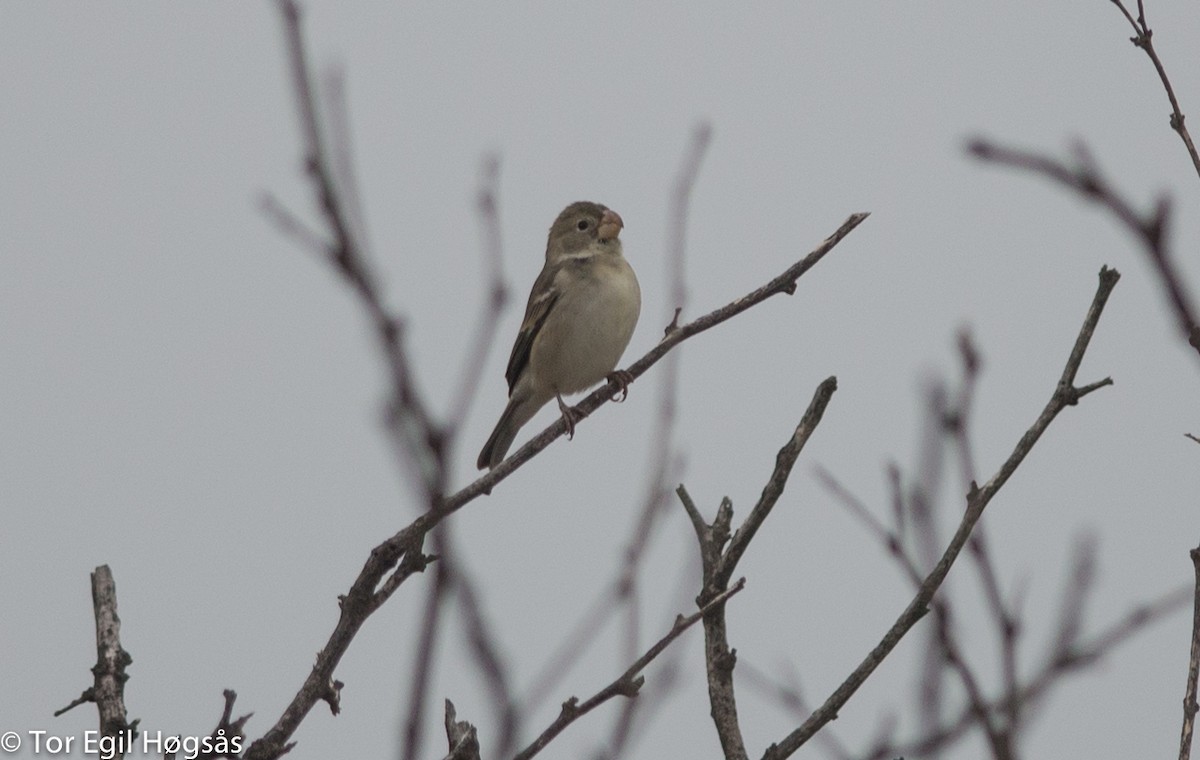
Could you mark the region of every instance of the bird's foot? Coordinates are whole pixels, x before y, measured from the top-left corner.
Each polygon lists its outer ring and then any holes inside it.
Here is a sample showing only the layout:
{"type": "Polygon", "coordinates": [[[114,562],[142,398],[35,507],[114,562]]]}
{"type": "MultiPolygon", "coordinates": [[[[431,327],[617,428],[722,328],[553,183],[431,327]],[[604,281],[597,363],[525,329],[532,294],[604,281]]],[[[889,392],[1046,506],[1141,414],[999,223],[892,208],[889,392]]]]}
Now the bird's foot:
{"type": "Polygon", "coordinates": [[[562,418],[566,425],[569,440],[574,438],[575,424],[581,416],[577,411],[567,405],[563,400],[559,393],[556,397],[562,418]]]}
{"type": "Polygon", "coordinates": [[[628,397],[628,386],[634,379],[631,373],[626,370],[615,370],[606,375],[606,380],[611,384],[615,384],[616,388],[611,399],[615,402],[622,402],[628,397]],[[616,398],[618,393],[621,395],[620,399],[616,398]]]}

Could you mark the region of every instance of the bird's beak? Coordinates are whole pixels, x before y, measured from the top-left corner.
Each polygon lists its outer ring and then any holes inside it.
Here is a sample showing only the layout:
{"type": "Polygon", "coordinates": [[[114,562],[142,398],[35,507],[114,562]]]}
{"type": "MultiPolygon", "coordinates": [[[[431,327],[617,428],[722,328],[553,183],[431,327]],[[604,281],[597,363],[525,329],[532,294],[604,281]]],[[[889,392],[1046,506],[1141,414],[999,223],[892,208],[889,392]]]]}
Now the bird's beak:
{"type": "Polygon", "coordinates": [[[607,208],[603,214],[598,229],[598,235],[601,240],[610,240],[618,237],[620,232],[623,227],[623,221],[618,213],[607,208]]]}

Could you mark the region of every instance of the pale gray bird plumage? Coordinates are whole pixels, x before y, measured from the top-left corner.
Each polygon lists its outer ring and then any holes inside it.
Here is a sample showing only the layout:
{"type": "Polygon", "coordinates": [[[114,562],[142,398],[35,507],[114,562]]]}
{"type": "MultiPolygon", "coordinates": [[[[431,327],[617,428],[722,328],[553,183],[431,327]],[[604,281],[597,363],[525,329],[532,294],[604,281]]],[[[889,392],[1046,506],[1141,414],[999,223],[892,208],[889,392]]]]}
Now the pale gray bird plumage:
{"type": "Polygon", "coordinates": [[[509,402],[476,461],[478,469],[493,468],[503,460],[520,429],[551,399],[557,399],[570,427],[574,424],[561,395],[581,392],[612,374],[632,335],[640,312],[640,289],[634,271],[624,257],[619,235],[624,223],[619,215],[599,203],[577,202],[565,207],[550,228],[544,267],[533,285],[522,324],[505,371],[509,389],[509,402]]]}

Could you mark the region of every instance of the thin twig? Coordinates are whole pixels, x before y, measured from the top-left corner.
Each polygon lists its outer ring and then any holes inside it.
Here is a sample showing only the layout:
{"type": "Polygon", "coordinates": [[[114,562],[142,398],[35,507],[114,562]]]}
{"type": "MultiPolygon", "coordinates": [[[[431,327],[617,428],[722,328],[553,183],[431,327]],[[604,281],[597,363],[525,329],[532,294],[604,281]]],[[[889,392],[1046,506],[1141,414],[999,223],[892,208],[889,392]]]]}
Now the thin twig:
{"type": "Polygon", "coordinates": [[[943,423],[954,440],[960,464],[962,481],[964,486],[977,480],[976,468],[972,451],[972,444],[969,432],[975,394],[982,361],[969,331],[964,329],[959,332],[957,342],[963,375],[957,394],[947,410],[943,423]]]}
{"type": "Polygon", "coordinates": [[[1095,579],[1095,547],[1093,539],[1084,539],[1075,547],[1070,576],[1062,595],[1062,601],[1059,605],[1059,618],[1055,638],[1047,659],[1052,660],[1065,656],[1076,648],[1081,637],[1084,621],[1084,607],[1095,579]]]}
{"type": "Polygon", "coordinates": [[[819,383],[807,409],[790,438],[777,453],[775,466],[756,503],[745,520],[732,537],[716,574],[716,582],[722,586],[727,583],[752,539],[767,518],[783,492],[792,469],[800,453],[822,420],[824,412],[837,388],[837,378],[832,376],[819,383]]]}
{"type": "Polygon", "coordinates": [[[1139,15],[1136,21],[1120,0],[1110,0],[1119,8],[1134,30],[1135,36],[1129,39],[1135,46],[1144,50],[1155,67],[1171,105],[1170,126],[1181,138],[1199,176],[1200,174],[1200,155],[1185,125],[1185,119],[1166,71],[1153,45],[1153,33],[1146,20],[1142,0],[1138,2],[1139,15]]]}
{"type": "MultiPolygon", "coordinates": [[[[650,449],[655,461],[650,469],[645,507],[625,553],[623,578],[619,583],[624,590],[630,588],[648,542],[652,521],[667,501],[664,484],[673,458],[672,439],[676,417],[679,380],[678,353],[673,353],[663,363],[657,417],[650,449]]],[[[687,291],[684,272],[686,257],[686,223],[689,213],[690,200],[711,135],[711,127],[705,123],[696,127],[679,171],[671,201],[671,228],[667,261],[668,274],[676,316],[685,308],[687,291]]]]}
{"type": "Polygon", "coordinates": [[[679,636],[702,618],[713,608],[724,603],[746,586],[744,577],[720,595],[711,600],[692,615],[677,617],[670,631],[652,646],[616,679],[582,703],[574,696],[563,703],[560,715],[530,745],[514,756],[514,760],[527,760],[537,754],[556,736],[573,722],[601,704],[616,696],[635,697],[645,681],[640,673],[679,636]]]}

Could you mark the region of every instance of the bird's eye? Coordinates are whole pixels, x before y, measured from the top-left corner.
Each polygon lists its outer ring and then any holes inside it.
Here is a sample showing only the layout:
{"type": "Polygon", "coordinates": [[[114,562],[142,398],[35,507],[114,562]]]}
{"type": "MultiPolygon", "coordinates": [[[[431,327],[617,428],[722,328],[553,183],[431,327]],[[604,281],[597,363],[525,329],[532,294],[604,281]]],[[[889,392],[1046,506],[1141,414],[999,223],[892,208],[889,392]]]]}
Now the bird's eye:
{"type": "Polygon", "coordinates": [[[580,220],[577,224],[577,229],[581,231],[587,230],[589,228],[590,224],[588,220],[580,220]]]}

